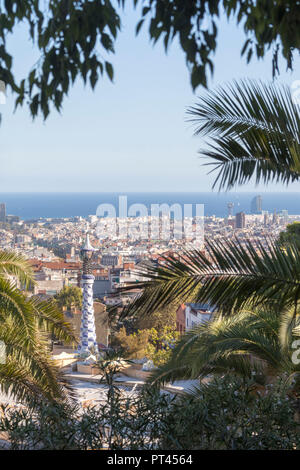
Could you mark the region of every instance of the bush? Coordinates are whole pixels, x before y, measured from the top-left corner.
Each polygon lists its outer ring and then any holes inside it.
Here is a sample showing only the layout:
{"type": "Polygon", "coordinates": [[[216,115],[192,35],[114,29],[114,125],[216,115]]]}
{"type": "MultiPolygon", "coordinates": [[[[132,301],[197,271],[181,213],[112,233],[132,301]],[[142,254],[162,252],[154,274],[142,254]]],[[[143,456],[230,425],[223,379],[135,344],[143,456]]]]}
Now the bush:
{"type": "Polygon", "coordinates": [[[162,424],[170,403],[172,399],[166,395],[159,396],[158,391],[144,391],[136,398],[126,398],[114,387],[110,392],[105,403],[98,408],[92,407],[83,410],[76,406],[53,404],[54,405],[37,404],[34,408],[18,410],[10,409],[3,409],[4,416],[0,422],[0,431],[8,433],[12,450],[28,450],[32,449],[49,450],[83,450],[108,448],[113,450],[122,449],[159,449],[159,442],[162,431],[162,424]]]}
{"type": "Polygon", "coordinates": [[[113,449],[168,449],[172,450],[193,449],[300,449],[299,424],[294,420],[295,408],[295,399],[287,397],[286,390],[279,384],[270,388],[267,394],[261,396],[253,386],[253,382],[230,376],[214,379],[207,385],[195,390],[187,395],[174,397],[155,388],[145,388],[135,397],[126,398],[115,384],[109,384],[107,401],[100,406],[82,410],[75,406],[38,404],[32,409],[15,410],[11,409],[3,409],[4,416],[0,422],[0,431],[7,432],[13,449],[98,449],[106,447],[113,449]]]}
{"type": "Polygon", "coordinates": [[[166,326],[158,332],[154,327],[149,332],[149,342],[146,351],[146,357],[151,360],[155,366],[160,366],[170,360],[172,350],[176,342],[180,335],[173,327],[166,326]]]}
{"type": "Polygon", "coordinates": [[[115,334],[113,343],[115,347],[119,347],[126,356],[127,357],[133,359],[141,359],[145,357],[149,341],[150,334],[150,330],[139,330],[136,332],[128,335],[126,331],[125,327],[122,327],[119,332],[115,334]]]}
{"type": "Polygon", "coordinates": [[[179,336],[179,333],[171,327],[165,326],[159,333],[155,328],[139,330],[136,332],[131,334],[127,334],[126,330],[123,326],[114,338],[114,346],[119,347],[126,356],[131,359],[141,359],[145,357],[153,361],[154,365],[158,366],[163,364],[169,360],[171,354],[172,348],[179,336]]]}
{"type": "Polygon", "coordinates": [[[228,375],[222,378],[215,378],[207,385],[202,385],[191,393],[180,398],[172,405],[172,411],[168,416],[166,428],[172,430],[171,435],[165,432],[161,444],[166,449],[245,449],[249,450],[260,449],[300,449],[300,427],[294,418],[296,401],[292,398],[288,397],[285,388],[279,383],[275,385],[270,385],[266,394],[262,395],[258,392],[254,381],[246,380],[228,375]]]}

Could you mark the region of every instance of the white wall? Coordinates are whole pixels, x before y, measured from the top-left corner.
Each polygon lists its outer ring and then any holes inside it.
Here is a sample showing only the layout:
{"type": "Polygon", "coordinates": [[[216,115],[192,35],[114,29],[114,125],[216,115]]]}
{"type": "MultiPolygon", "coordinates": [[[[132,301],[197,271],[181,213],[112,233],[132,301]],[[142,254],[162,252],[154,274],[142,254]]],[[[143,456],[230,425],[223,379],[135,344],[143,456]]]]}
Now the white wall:
{"type": "Polygon", "coordinates": [[[204,314],[197,312],[196,316],[193,312],[192,314],[192,309],[190,306],[186,306],[185,315],[185,323],[186,331],[206,321],[210,320],[211,316],[211,313],[204,314]]]}

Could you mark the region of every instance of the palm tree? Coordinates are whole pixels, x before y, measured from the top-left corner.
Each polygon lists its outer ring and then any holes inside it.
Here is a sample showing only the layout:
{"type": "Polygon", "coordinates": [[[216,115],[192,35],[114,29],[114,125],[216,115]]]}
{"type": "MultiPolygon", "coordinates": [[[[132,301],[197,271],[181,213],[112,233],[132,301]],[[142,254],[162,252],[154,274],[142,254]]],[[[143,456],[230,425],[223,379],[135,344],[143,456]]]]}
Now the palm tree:
{"type": "MultiPolygon", "coordinates": [[[[247,371],[255,365],[243,356],[246,351],[255,358],[255,351],[246,347],[247,337],[253,327],[248,321],[255,322],[259,311],[264,319],[264,311],[273,313],[275,319],[281,318],[278,312],[287,311],[292,312],[292,321],[298,321],[298,307],[300,296],[300,255],[298,247],[292,243],[283,249],[271,240],[264,242],[227,242],[223,241],[214,242],[206,241],[208,256],[197,250],[184,253],[180,259],[170,257],[157,267],[144,268],[141,273],[148,281],[140,283],[142,293],[124,313],[124,317],[133,312],[140,315],[147,314],[176,300],[180,302],[192,299],[197,302],[209,302],[217,307],[222,316],[183,338],[170,362],[163,369],[158,371],[156,377],[167,377],[166,370],[174,377],[200,375],[208,370],[217,371],[220,365],[216,359],[214,347],[223,326],[229,329],[229,341],[234,338],[234,334],[242,326],[244,332],[240,339],[242,352],[239,358],[228,343],[221,358],[223,370],[234,362],[247,371]],[[255,316],[238,313],[245,309],[256,312],[255,316]],[[203,349],[199,348],[200,336],[204,339],[203,349]],[[224,319],[233,312],[238,315],[234,318],[224,319]],[[211,348],[205,340],[206,336],[212,343],[211,348]],[[189,368],[187,360],[192,360],[189,368]]],[[[287,184],[300,179],[300,114],[288,88],[251,81],[242,81],[233,85],[208,92],[189,112],[196,127],[196,134],[208,136],[207,150],[201,152],[203,157],[210,158],[217,174],[214,186],[218,185],[220,190],[243,184],[255,177],[256,183],[274,181],[287,184]]],[[[263,347],[270,347],[269,353],[276,352],[277,367],[271,360],[269,364],[275,369],[280,370],[280,363],[286,367],[288,375],[293,368],[283,355],[278,338],[280,323],[277,324],[276,335],[265,343],[267,332],[262,322],[262,332],[257,332],[256,344],[261,346],[256,358],[264,360],[263,347]]],[[[290,341],[291,337],[285,337],[285,344],[290,341]]],[[[138,288],[136,284],[126,289],[138,288]]]]}
{"type": "Polygon", "coordinates": [[[40,301],[33,298],[29,298],[14,284],[17,279],[26,288],[35,283],[31,267],[24,258],[16,254],[4,251],[0,251],[0,340],[5,346],[5,357],[0,357],[0,391],[10,394],[15,398],[23,402],[30,402],[40,397],[52,400],[61,400],[67,397],[70,387],[53,363],[49,353],[49,335],[53,334],[58,338],[67,342],[74,342],[75,338],[69,324],[65,322],[62,314],[57,308],[56,304],[51,301],[40,301]]]}
{"type": "Polygon", "coordinates": [[[69,310],[73,307],[77,308],[78,309],[82,309],[82,292],[80,288],[76,286],[70,285],[72,286],[65,286],[59,293],[54,296],[55,301],[56,300],[57,304],[60,309],[66,308],[69,310]]]}
{"type": "Polygon", "coordinates": [[[300,384],[300,365],[293,358],[293,341],[300,336],[300,320],[299,315],[295,318],[293,311],[286,311],[280,315],[274,310],[243,310],[231,316],[224,318],[221,314],[211,322],[207,322],[186,333],[179,342],[174,350],[170,361],[155,371],[150,380],[152,383],[170,381],[177,379],[191,379],[202,378],[214,373],[221,374],[230,371],[235,374],[254,379],[257,385],[264,386],[280,375],[285,377],[287,383],[295,382],[294,389],[298,388],[300,384]]]}

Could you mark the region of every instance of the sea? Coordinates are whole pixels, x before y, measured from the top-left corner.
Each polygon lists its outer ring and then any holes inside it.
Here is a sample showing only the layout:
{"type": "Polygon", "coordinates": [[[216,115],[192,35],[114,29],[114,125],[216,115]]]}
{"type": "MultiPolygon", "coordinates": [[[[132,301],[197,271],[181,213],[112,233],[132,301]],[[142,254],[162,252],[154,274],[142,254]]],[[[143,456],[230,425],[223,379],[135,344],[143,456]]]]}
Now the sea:
{"type": "Polygon", "coordinates": [[[6,203],[6,213],[18,216],[24,220],[43,218],[67,218],[79,216],[84,217],[96,214],[97,207],[102,204],[110,204],[114,206],[117,216],[119,212],[120,197],[127,196],[127,207],[136,204],[144,204],[150,212],[151,204],[180,204],[183,208],[183,204],[190,204],[195,208],[197,204],[204,204],[204,216],[226,217],[228,213],[227,203],[233,203],[233,215],[239,212],[251,213],[251,202],[255,196],[261,195],[262,199],[262,209],[270,212],[287,210],[289,215],[300,215],[300,192],[259,192],[229,192],[225,193],[201,192],[153,192],[103,193],[45,193],[20,193],[0,193],[0,203],[6,203]]]}

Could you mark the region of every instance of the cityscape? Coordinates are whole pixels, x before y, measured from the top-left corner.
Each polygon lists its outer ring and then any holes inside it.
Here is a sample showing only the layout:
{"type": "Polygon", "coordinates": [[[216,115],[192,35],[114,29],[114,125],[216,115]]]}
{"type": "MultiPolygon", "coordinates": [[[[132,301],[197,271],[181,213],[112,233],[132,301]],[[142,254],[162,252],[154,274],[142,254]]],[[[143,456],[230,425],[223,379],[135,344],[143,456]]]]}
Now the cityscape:
{"type": "MultiPolygon", "coordinates": [[[[110,225],[107,218],[100,218],[95,215],[84,217],[26,220],[22,220],[16,215],[6,215],[6,203],[0,203],[0,249],[5,250],[9,249],[24,256],[34,271],[35,284],[30,295],[52,298],[67,286],[81,287],[82,260],[80,254],[87,232],[94,251],[91,261],[91,272],[95,278],[93,285],[93,296],[103,307],[115,305],[121,308],[129,304],[137,292],[118,293],[122,288],[142,280],[142,276],[138,273],[139,267],[148,262],[155,263],[162,262],[166,256],[181,256],[184,249],[199,249],[205,253],[205,238],[211,241],[238,239],[241,244],[260,242],[267,247],[267,239],[276,240],[287,225],[300,221],[300,215],[289,215],[287,210],[269,212],[263,210],[263,198],[258,194],[251,200],[249,213],[240,212],[234,213],[234,203],[227,203],[227,217],[223,218],[212,216],[203,217],[204,236],[199,245],[192,227],[196,225],[196,217],[191,217],[190,222],[192,230],[188,235],[183,232],[181,237],[175,235],[170,212],[168,220],[169,237],[160,237],[161,231],[156,239],[141,234],[137,237],[130,236],[130,231],[120,234],[115,233],[115,225],[110,225]]],[[[134,218],[135,226],[151,225],[151,216],[134,218]]],[[[177,330],[183,332],[180,320],[182,307],[179,303],[176,322],[177,330]]],[[[202,322],[203,318],[200,313],[190,325],[202,322]]],[[[168,216],[161,214],[158,218],[161,222],[168,216]]],[[[133,218],[128,218],[127,223],[131,222],[133,218]]],[[[108,341],[103,345],[108,348],[108,341]]],[[[109,337],[106,333],[106,341],[109,337]]]]}

